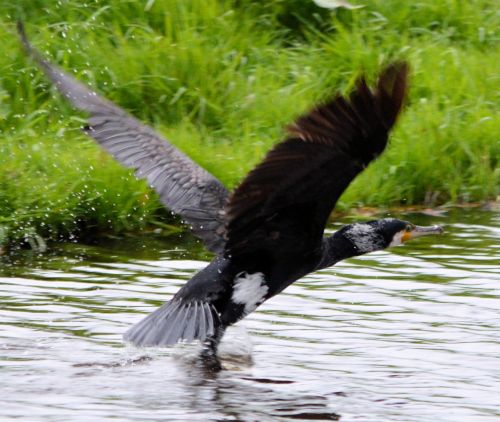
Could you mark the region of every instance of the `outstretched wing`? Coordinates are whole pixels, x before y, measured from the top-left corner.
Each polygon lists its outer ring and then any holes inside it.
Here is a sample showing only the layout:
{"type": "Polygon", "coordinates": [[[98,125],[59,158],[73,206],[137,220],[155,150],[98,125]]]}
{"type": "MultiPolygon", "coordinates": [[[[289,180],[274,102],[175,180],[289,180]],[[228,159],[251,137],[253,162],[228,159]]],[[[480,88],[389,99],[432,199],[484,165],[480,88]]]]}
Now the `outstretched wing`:
{"type": "Polygon", "coordinates": [[[102,97],[59,68],[49,63],[30,44],[24,32],[23,25],[19,22],[18,30],[26,51],[32,56],[61,93],[75,108],[89,113],[88,124],[84,129],[85,133],[93,138],[123,165],[134,169],[138,177],[145,178],[159,195],[163,204],[182,218],[191,227],[195,235],[202,239],[208,249],[215,253],[222,253],[224,246],[224,220],[223,211],[228,193],[225,187],[212,175],[198,165],[151,129],[111,102],[102,97]]]}
{"type": "Polygon", "coordinates": [[[341,194],[358,174],[383,151],[387,143],[389,132],[395,122],[404,101],[408,68],[406,63],[394,63],[382,71],[375,89],[369,89],[364,78],[359,80],[353,93],[347,98],[338,95],[300,118],[288,128],[289,137],[269,152],[264,160],[250,173],[230,198],[227,209],[229,222],[227,232],[226,255],[236,259],[245,257],[245,262],[261,262],[261,265],[271,264],[283,258],[288,260],[312,253],[319,247],[328,217],[341,194]]]}

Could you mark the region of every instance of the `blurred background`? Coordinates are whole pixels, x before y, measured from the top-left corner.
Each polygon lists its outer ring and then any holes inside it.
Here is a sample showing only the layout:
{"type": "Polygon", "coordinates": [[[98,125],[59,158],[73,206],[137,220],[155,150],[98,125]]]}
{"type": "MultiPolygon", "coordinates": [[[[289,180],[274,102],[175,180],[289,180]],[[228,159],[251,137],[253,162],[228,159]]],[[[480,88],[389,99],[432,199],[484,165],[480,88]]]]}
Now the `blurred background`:
{"type": "Polygon", "coordinates": [[[394,131],[391,144],[383,156],[356,180],[339,202],[337,210],[346,211],[356,208],[485,203],[497,198],[500,173],[498,169],[499,145],[499,9],[493,0],[435,0],[408,2],[393,0],[314,1],[160,0],[137,1],[107,0],[70,1],[20,0],[0,4],[0,30],[3,42],[0,69],[0,244],[15,243],[25,240],[69,238],[94,233],[117,233],[152,228],[173,231],[172,218],[146,185],[116,163],[81,133],[84,116],[72,110],[50,87],[46,79],[22,51],[15,29],[16,20],[24,20],[30,40],[46,57],[150,125],[230,187],[234,187],[272,145],[283,138],[283,127],[318,101],[337,91],[348,92],[361,72],[373,79],[382,66],[394,60],[407,59],[411,66],[410,92],[407,108],[394,131]]]}

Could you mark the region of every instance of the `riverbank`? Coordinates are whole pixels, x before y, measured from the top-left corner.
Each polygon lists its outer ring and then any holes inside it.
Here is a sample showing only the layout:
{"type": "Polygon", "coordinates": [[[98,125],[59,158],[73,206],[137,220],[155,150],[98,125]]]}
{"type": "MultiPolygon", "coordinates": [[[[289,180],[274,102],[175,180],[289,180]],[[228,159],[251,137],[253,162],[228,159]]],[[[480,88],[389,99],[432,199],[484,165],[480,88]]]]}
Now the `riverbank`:
{"type": "Polygon", "coordinates": [[[4,53],[0,58],[0,131],[0,243],[40,242],[81,236],[85,233],[121,233],[161,227],[178,227],[143,181],[136,181],[131,172],[120,167],[80,132],[85,117],[74,112],[58,95],[53,95],[40,71],[22,53],[15,31],[15,20],[23,18],[33,44],[64,68],[74,70],[76,76],[149,124],[231,188],[261,159],[267,150],[283,136],[282,128],[300,113],[334,90],[348,91],[363,68],[372,79],[384,62],[404,58],[412,64],[411,89],[407,108],[393,134],[389,150],[353,183],[338,204],[338,209],[423,204],[430,206],[486,201],[498,197],[499,175],[498,169],[500,121],[496,116],[498,108],[498,13],[492,1],[481,0],[473,4],[440,0],[408,4],[392,1],[364,1],[364,9],[331,11],[314,7],[313,2],[253,2],[251,6],[236,2],[208,0],[132,3],[110,0],[104,5],[55,4],[42,11],[26,0],[0,6],[4,53]]]}

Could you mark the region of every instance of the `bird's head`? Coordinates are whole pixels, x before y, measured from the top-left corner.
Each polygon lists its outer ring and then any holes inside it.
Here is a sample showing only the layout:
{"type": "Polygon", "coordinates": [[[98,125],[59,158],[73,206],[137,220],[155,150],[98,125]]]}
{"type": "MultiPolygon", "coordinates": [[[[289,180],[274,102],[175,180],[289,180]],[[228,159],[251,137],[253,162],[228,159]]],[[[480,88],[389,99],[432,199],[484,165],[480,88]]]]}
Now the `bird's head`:
{"type": "Polygon", "coordinates": [[[437,225],[424,227],[415,225],[406,221],[390,218],[376,220],[363,223],[356,223],[345,226],[341,230],[343,237],[350,241],[356,251],[360,254],[386,249],[386,248],[403,244],[409,240],[419,237],[443,233],[443,228],[437,225]]]}

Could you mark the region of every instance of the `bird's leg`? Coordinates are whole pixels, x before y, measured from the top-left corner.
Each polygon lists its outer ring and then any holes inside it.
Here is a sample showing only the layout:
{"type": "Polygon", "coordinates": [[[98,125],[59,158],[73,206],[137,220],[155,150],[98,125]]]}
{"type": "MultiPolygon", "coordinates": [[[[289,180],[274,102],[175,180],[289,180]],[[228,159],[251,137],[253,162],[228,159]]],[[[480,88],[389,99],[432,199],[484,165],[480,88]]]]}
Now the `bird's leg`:
{"type": "Polygon", "coordinates": [[[203,345],[200,357],[201,357],[201,361],[205,369],[215,372],[223,369],[217,354],[218,347],[223,335],[225,331],[225,326],[217,326],[215,330],[214,334],[206,339],[203,343],[203,345]]]}

